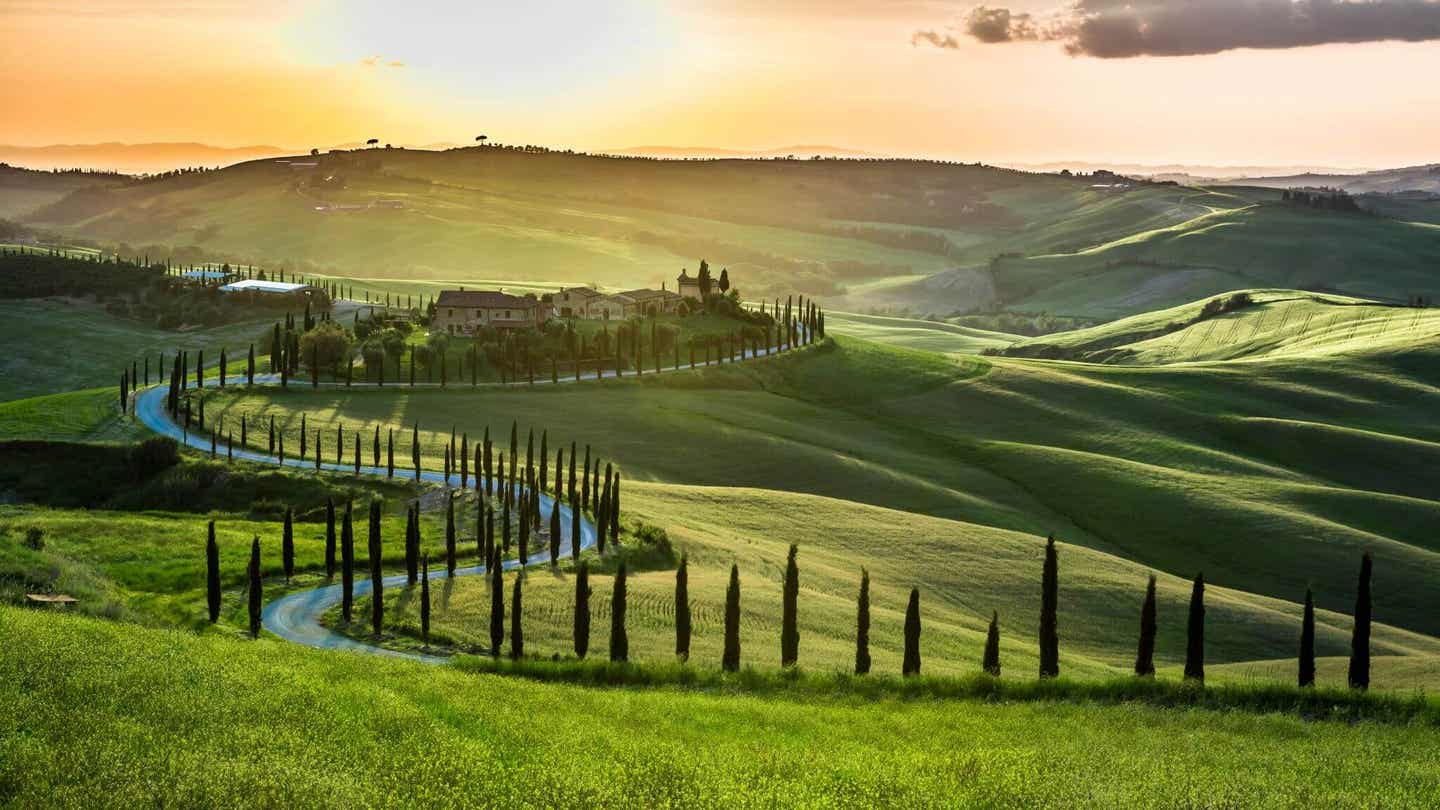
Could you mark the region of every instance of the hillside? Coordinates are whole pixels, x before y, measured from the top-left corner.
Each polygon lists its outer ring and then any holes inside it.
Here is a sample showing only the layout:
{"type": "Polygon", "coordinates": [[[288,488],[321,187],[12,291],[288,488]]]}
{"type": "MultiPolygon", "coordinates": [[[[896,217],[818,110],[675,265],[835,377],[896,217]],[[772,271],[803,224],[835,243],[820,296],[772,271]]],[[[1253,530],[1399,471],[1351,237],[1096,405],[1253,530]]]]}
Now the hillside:
{"type": "Polygon", "coordinates": [[[1377,170],[1358,173],[1319,173],[1311,172],[1284,176],[1250,177],[1233,181],[1247,185],[1274,188],[1325,187],[1343,189],[1353,194],[1366,193],[1390,193],[1410,191],[1440,192],[1440,164],[1425,165],[1377,170]]]}
{"type": "MultiPolygon", "coordinates": [[[[76,190],[93,187],[105,188],[117,186],[127,182],[129,178],[114,173],[85,171],[39,171],[0,163],[0,219],[17,219],[58,201],[76,190]]],[[[0,231],[0,239],[6,238],[6,234],[0,231]]]]}

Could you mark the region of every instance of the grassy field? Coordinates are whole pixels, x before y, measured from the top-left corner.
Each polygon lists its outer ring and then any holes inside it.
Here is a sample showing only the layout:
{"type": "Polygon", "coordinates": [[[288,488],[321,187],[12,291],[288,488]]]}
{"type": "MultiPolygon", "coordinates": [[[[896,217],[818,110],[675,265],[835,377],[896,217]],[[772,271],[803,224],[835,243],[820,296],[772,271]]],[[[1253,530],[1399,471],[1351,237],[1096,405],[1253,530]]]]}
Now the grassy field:
{"type": "Polygon", "coordinates": [[[181,805],[350,804],[670,806],[971,805],[1028,807],[1225,805],[1254,806],[1420,806],[1440,789],[1430,758],[1434,730],[1423,726],[1313,722],[1286,716],[1109,705],[715,695],[671,689],[610,690],[535,683],[352,655],[319,653],[270,641],[244,642],[0,608],[0,644],[11,653],[0,664],[0,782],[7,800],[18,804],[121,805],[162,800],[181,805]]]}
{"type": "Polygon", "coordinates": [[[162,352],[171,359],[175,350],[204,351],[218,357],[219,348],[228,347],[233,358],[244,359],[246,347],[258,337],[266,323],[253,322],[179,332],[163,331],[130,319],[110,315],[101,308],[89,304],[54,300],[28,300],[24,301],[0,301],[0,340],[7,348],[0,365],[0,400],[20,399],[48,393],[85,389],[100,385],[118,385],[121,372],[133,361],[141,364],[147,355],[151,358],[151,380],[158,378],[157,360],[162,352]]]}
{"type": "Polygon", "coordinates": [[[889,317],[826,311],[826,332],[871,340],[889,345],[947,354],[977,354],[986,349],[1002,348],[1023,339],[1019,336],[966,327],[944,322],[909,318],[889,317]]]}

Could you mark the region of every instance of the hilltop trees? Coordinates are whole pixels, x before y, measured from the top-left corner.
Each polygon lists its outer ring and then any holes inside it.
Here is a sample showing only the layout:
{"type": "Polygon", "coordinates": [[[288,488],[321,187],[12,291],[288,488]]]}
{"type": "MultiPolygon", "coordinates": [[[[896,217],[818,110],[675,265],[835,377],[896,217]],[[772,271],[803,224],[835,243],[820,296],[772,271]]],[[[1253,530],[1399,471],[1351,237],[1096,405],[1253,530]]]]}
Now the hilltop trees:
{"type": "Polygon", "coordinates": [[[868,571],[862,567],[862,574],[857,604],[857,620],[855,666],[855,674],[864,675],[869,673],[871,666],[871,658],[869,650],[870,609],[869,590],[870,586],[868,571]]]}
{"type": "Polygon", "coordinates": [[[726,671],[734,672],[739,670],[741,653],[739,632],[740,610],[740,584],[737,565],[732,563],[729,584],[727,588],[724,622],[724,646],[722,660],[722,668],[726,671]]]}
{"type": "Polygon", "coordinates": [[[1204,617],[1205,613],[1204,600],[1205,587],[1203,573],[1196,575],[1193,585],[1187,624],[1187,646],[1184,673],[1185,679],[1203,683],[1204,679],[1204,617]]]}
{"type": "Polygon", "coordinates": [[[1351,689],[1367,690],[1370,682],[1370,643],[1372,614],[1371,593],[1372,557],[1368,551],[1362,555],[1361,567],[1358,584],[1351,645],[1351,654],[1348,669],[1348,683],[1351,689]]]}
{"type": "Polygon", "coordinates": [[[691,615],[688,594],[688,558],[682,555],[676,574],[675,595],[675,605],[676,617],[675,621],[676,639],[675,653],[678,659],[683,662],[688,661],[690,652],[691,632],[691,615]]]}
{"type": "Polygon", "coordinates": [[[912,588],[907,608],[904,626],[904,652],[902,664],[902,674],[907,677],[919,674],[921,669],[920,644],[921,625],[918,588],[912,588]]]}
{"type": "Polygon", "coordinates": [[[1134,668],[1135,675],[1139,677],[1153,677],[1155,673],[1153,658],[1157,627],[1156,610],[1156,577],[1152,574],[1149,578],[1141,613],[1140,636],[1134,668]]]}
{"type": "Polygon", "coordinates": [[[789,548],[782,595],[781,667],[793,667],[797,663],[798,657],[799,634],[797,625],[798,575],[798,568],[796,560],[798,549],[794,543],[789,548]]]}
{"type": "Polygon", "coordinates": [[[583,660],[588,652],[590,629],[590,617],[589,600],[591,592],[588,582],[588,562],[582,561],[578,568],[575,581],[575,597],[573,627],[573,646],[576,657],[583,660]]]}
{"type": "Polygon", "coordinates": [[[1040,659],[1039,674],[1041,678],[1052,678],[1059,676],[1058,647],[1058,625],[1057,621],[1058,601],[1058,558],[1053,535],[1047,539],[1042,576],[1042,600],[1039,636],[1040,659]]]}

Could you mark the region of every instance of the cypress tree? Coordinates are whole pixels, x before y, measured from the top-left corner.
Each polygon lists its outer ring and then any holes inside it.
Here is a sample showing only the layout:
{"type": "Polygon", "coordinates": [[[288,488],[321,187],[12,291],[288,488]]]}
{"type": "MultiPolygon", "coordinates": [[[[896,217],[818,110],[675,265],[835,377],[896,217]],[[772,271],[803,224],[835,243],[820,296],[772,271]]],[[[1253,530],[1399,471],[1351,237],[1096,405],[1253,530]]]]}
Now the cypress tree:
{"type": "Polygon", "coordinates": [[[1313,687],[1315,683],[1315,634],[1313,592],[1307,586],[1302,622],[1302,627],[1298,668],[1298,686],[1303,687],[1313,687]]]}
{"type": "Polygon", "coordinates": [[[491,566],[491,600],[490,631],[491,653],[492,657],[499,656],[504,637],[504,622],[505,618],[503,570],[499,554],[496,553],[494,561],[491,566]]]}
{"type": "Polygon", "coordinates": [[[269,425],[267,451],[268,455],[275,455],[275,450],[276,437],[275,428],[275,418],[271,414],[269,421],[269,425]]]}
{"type": "Polygon", "coordinates": [[[609,514],[607,521],[611,540],[618,548],[619,538],[619,508],[620,486],[620,476],[617,470],[615,474],[608,504],[609,514]]]}
{"type": "Polygon", "coordinates": [[[381,462],[381,452],[380,427],[378,424],[375,426],[372,444],[372,466],[379,469],[381,462]]]}
{"type": "Polygon", "coordinates": [[[1372,560],[1371,554],[1367,551],[1362,556],[1361,568],[1358,584],[1351,647],[1351,654],[1348,670],[1348,683],[1351,689],[1366,690],[1370,683],[1370,645],[1372,610],[1371,594],[1372,560]]]}
{"type": "Polygon", "coordinates": [[[724,622],[724,644],[722,658],[722,669],[729,672],[739,671],[741,650],[739,633],[740,611],[740,583],[738,573],[738,566],[732,563],[732,568],[726,594],[726,602],[724,622]]]}
{"type": "Polygon", "coordinates": [[[1187,646],[1184,673],[1185,679],[1204,683],[1204,593],[1205,589],[1203,573],[1196,575],[1193,585],[1187,624],[1187,646]]]}
{"type": "Polygon", "coordinates": [[[223,346],[220,351],[218,378],[219,387],[223,389],[226,385],[227,361],[227,356],[226,351],[223,346]]]}
{"type": "Polygon", "coordinates": [[[568,478],[568,493],[573,505],[575,498],[577,482],[576,475],[577,448],[576,443],[572,441],[570,448],[568,478]]]}
{"type": "Polygon", "coordinates": [[[604,554],[606,545],[607,527],[607,522],[609,515],[608,503],[611,478],[607,475],[602,493],[599,499],[599,504],[595,510],[597,543],[597,549],[599,553],[604,554]]]}
{"type": "Polygon", "coordinates": [[[418,421],[412,426],[412,460],[415,480],[418,482],[421,477],[421,454],[418,433],[418,421]]]}
{"type": "Polygon", "coordinates": [[[626,599],[626,561],[622,558],[619,563],[615,577],[611,603],[611,625],[609,654],[611,662],[624,662],[628,660],[628,638],[625,625],[626,599]]]}
{"type": "Polygon", "coordinates": [[[361,451],[360,434],[358,430],[354,435],[354,466],[353,473],[358,477],[361,473],[361,451]]]}
{"type": "Polygon", "coordinates": [[[306,414],[302,412],[302,419],[300,429],[300,440],[299,457],[302,461],[306,456],[307,444],[307,434],[308,432],[306,418],[306,414]]]}
{"type": "Polygon", "coordinates": [[[1042,577],[1042,603],[1039,635],[1040,657],[1040,678],[1059,677],[1058,649],[1058,625],[1057,621],[1058,601],[1058,557],[1053,535],[1047,539],[1042,577]]]}
{"type": "Polygon", "coordinates": [[[336,562],[336,536],[335,513],[333,498],[327,498],[326,517],[325,558],[326,579],[333,579],[336,562]]]}
{"type": "Polygon", "coordinates": [[[1139,677],[1154,677],[1155,671],[1153,659],[1157,628],[1156,605],[1156,577],[1152,574],[1149,578],[1141,614],[1140,633],[1138,649],[1134,669],[1135,675],[1139,677]]]}
{"type": "Polygon", "coordinates": [[[456,568],[457,544],[454,511],[454,495],[450,494],[447,498],[446,531],[446,560],[447,574],[453,576],[456,568]]]}
{"type": "Polygon", "coordinates": [[[797,624],[798,576],[797,554],[799,548],[792,543],[789,548],[782,595],[781,667],[794,667],[798,660],[799,633],[797,624]]]}
{"type": "Polygon", "coordinates": [[[575,595],[573,637],[573,645],[576,657],[583,660],[588,652],[590,629],[590,616],[589,601],[591,590],[588,584],[588,562],[581,562],[578,568],[575,583],[575,595]]]}
{"type": "Polygon", "coordinates": [[[386,448],[387,458],[386,473],[387,479],[393,479],[395,470],[394,449],[393,442],[394,430],[391,428],[387,430],[387,437],[386,448]]]}
{"type": "Polygon", "coordinates": [[[342,523],[341,538],[342,592],[342,616],[345,624],[349,624],[352,619],[353,605],[354,559],[354,548],[352,518],[352,504],[347,501],[342,523]]]}
{"type": "Polygon", "coordinates": [[[511,520],[510,503],[508,499],[502,499],[502,527],[500,540],[502,545],[503,553],[508,554],[509,550],[511,530],[511,520]]]}
{"type": "Polygon", "coordinates": [[[248,569],[248,591],[249,629],[253,639],[258,637],[261,625],[262,590],[259,537],[255,536],[252,541],[251,556],[248,569]]]}
{"type": "MultiPolygon", "coordinates": [[[[343,449],[344,443],[343,439],[344,435],[343,422],[338,422],[337,427],[336,456],[336,462],[337,466],[343,464],[343,449]]],[[[357,447],[356,460],[357,468],[359,459],[358,446],[358,430],[356,434],[357,447]]]]}
{"type": "Polygon", "coordinates": [[[422,642],[425,648],[429,649],[429,638],[431,607],[428,574],[428,553],[422,559],[421,593],[420,616],[421,624],[422,642]]]}
{"type": "Polygon", "coordinates": [[[495,552],[495,517],[493,504],[485,503],[485,511],[487,516],[486,521],[486,554],[487,566],[493,555],[498,558],[495,552]]]}
{"type": "Polygon", "coordinates": [[[369,555],[372,590],[372,609],[371,620],[372,630],[375,635],[380,635],[383,625],[384,604],[383,598],[382,550],[380,529],[381,525],[381,514],[379,501],[372,501],[370,505],[369,520],[369,555]]]}
{"type": "Polygon", "coordinates": [[[688,661],[692,631],[690,606],[688,596],[688,558],[683,554],[676,572],[675,597],[676,625],[676,657],[683,662],[688,661]]]}
{"type": "Polygon", "coordinates": [[[562,500],[564,496],[563,490],[564,450],[561,446],[556,451],[556,457],[554,479],[554,493],[557,501],[562,500]]]}
{"type": "Polygon", "coordinates": [[[540,491],[548,491],[548,477],[547,472],[548,468],[547,464],[548,458],[548,430],[543,430],[541,439],[539,461],[539,487],[540,491]]]}
{"type": "Polygon", "coordinates": [[[520,500],[516,516],[518,520],[518,552],[519,564],[522,568],[527,564],[529,553],[529,532],[530,524],[528,499],[529,493],[523,489],[520,494],[520,500]]]}
{"type": "Polygon", "coordinates": [[[907,677],[920,674],[921,665],[920,648],[919,646],[921,629],[918,588],[912,588],[907,609],[904,626],[904,652],[902,664],[902,674],[907,677]]]}
{"type": "Polygon", "coordinates": [[[212,624],[218,621],[221,605],[221,585],[219,563],[219,550],[215,535],[215,523],[212,519],[208,525],[206,552],[207,578],[207,604],[209,620],[212,624]]]}
{"type": "Polygon", "coordinates": [[[982,665],[984,670],[988,675],[998,678],[1001,674],[1001,667],[999,649],[998,611],[993,611],[992,619],[988,629],[982,665]]]}
{"type": "Polygon", "coordinates": [[[493,471],[492,461],[493,463],[492,446],[488,425],[484,429],[483,447],[485,478],[485,492],[488,497],[493,495],[492,485],[493,471]]]}
{"type": "MultiPolygon", "coordinates": [[[[585,450],[583,473],[581,483],[581,502],[584,508],[588,509],[591,507],[590,496],[590,479],[591,457],[590,447],[587,443],[585,450]]],[[[573,474],[572,470],[572,481],[571,488],[574,489],[573,474]]]]}
{"type": "Polygon", "coordinates": [[[510,616],[511,627],[510,631],[511,659],[516,660],[522,659],[524,646],[521,616],[522,612],[522,584],[524,579],[523,575],[517,575],[514,580],[512,588],[512,600],[510,616]]]}
{"type": "Polygon", "coordinates": [[[561,537],[560,501],[556,499],[552,501],[552,506],[550,515],[549,540],[550,562],[552,567],[558,565],[561,537]]]}
{"type": "Polygon", "coordinates": [[[581,512],[576,495],[572,487],[570,497],[571,519],[571,543],[572,559],[578,559],[580,554],[582,544],[580,516],[581,512]]]}
{"type": "Polygon", "coordinates": [[[242,448],[248,446],[248,415],[242,414],[240,419],[241,423],[241,444],[242,448]]]}
{"type": "Polygon", "coordinates": [[[459,453],[460,471],[461,480],[460,485],[461,490],[468,488],[468,468],[469,458],[468,433],[462,433],[461,446],[459,453]]]}
{"type": "Polygon", "coordinates": [[[862,568],[862,575],[857,603],[857,620],[855,666],[855,674],[864,675],[869,673],[871,666],[871,658],[869,650],[870,610],[870,582],[867,569],[862,568]]]}
{"type": "Polygon", "coordinates": [[[287,507],[284,517],[282,539],[282,561],[285,580],[288,585],[293,575],[294,567],[293,512],[293,508],[287,507]]]}
{"type": "Polygon", "coordinates": [[[418,560],[420,546],[418,524],[418,502],[407,505],[407,521],[405,530],[404,545],[405,565],[408,585],[414,585],[418,579],[418,560]]]}

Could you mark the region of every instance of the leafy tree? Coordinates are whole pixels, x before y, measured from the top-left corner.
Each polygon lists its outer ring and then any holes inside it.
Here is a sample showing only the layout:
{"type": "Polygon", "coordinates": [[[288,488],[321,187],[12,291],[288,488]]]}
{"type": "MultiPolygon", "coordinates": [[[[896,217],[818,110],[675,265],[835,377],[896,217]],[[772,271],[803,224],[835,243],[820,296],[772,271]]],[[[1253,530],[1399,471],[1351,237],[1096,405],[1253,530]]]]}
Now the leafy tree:
{"type": "Polygon", "coordinates": [[[870,583],[868,571],[862,567],[862,575],[857,605],[857,623],[855,669],[855,674],[860,675],[868,674],[871,667],[871,658],[869,650],[870,610],[870,583]]]}
{"type": "Polygon", "coordinates": [[[589,600],[591,592],[588,582],[588,562],[581,562],[576,575],[575,588],[573,643],[575,653],[578,659],[584,659],[588,651],[590,628],[590,617],[589,600]]]}
{"type": "Polygon", "coordinates": [[[1141,614],[1140,637],[1134,669],[1135,675],[1139,677],[1153,677],[1156,672],[1153,659],[1157,628],[1156,607],[1156,577],[1152,574],[1149,578],[1141,614]]]}
{"type": "Polygon", "coordinates": [[[794,667],[798,660],[799,633],[797,624],[798,578],[797,554],[799,550],[795,544],[790,544],[783,586],[782,603],[782,642],[781,667],[794,667]]]}
{"type": "Polygon", "coordinates": [[[722,661],[722,669],[731,672],[739,671],[741,650],[739,631],[740,613],[740,583],[738,573],[738,566],[733,563],[726,595],[724,642],[722,661]]]}
{"type": "Polygon", "coordinates": [[[1203,683],[1204,677],[1204,617],[1205,613],[1204,600],[1205,587],[1203,573],[1196,575],[1193,585],[1187,624],[1187,646],[1184,673],[1185,679],[1203,683]]]}
{"type": "Polygon", "coordinates": [[[293,575],[294,569],[293,508],[287,507],[284,517],[282,539],[282,561],[285,580],[288,585],[293,575]]]}
{"type": "Polygon", "coordinates": [[[611,625],[609,651],[611,662],[624,662],[628,660],[628,638],[625,624],[626,602],[626,565],[623,557],[618,565],[613,585],[611,605],[611,625]]]}
{"type": "Polygon", "coordinates": [[[1058,607],[1058,558],[1053,535],[1047,539],[1042,577],[1042,603],[1039,635],[1040,657],[1040,678],[1051,678],[1059,676],[1057,615],[1058,607]]]}
{"type": "Polygon", "coordinates": [[[690,604],[688,597],[688,558],[682,555],[676,574],[675,597],[676,625],[676,657],[683,662],[688,661],[692,633],[690,604]]]}
{"type": "Polygon", "coordinates": [[[1370,646],[1372,611],[1371,595],[1372,557],[1368,551],[1362,555],[1361,569],[1358,584],[1351,645],[1351,654],[1348,670],[1348,683],[1351,689],[1366,690],[1370,683],[1370,663],[1371,655],[1370,646]]]}
{"type": "Polygon", "coordinates": [[[918,588],[912,588],[907,609],[904,626],[904,652],[902,664],[902,674],[907,677],[919,674],[921,669],[920,644],[921,625],[919,605],[919,595],[918,588]]]}
{"type": "Polygon", "coordinates": [[[982,664],[983,669],[988,675],[998,678],[1001,674],[999,642],[998,611],[993,611],[992,619],[988,629],[982,664]]]}
{"type": "Polygon", "coordinates": [[[207,603],[209,620],[212,624],[218,621],[221,605],[221,585],[219,563],[219,551],[215,535],[215,523],[212,519],[208,524],[206,552],[207,578],[207,603]]]}
{"type": "Polygon", "coordinates": [[[1313,593],[1307,586],[1302,622],[1298,671],[1298,686],[1303,687],[1313,687],[1315,683],[1315,627],[1313,593]]]}
{"type": "Polygon", "coordinates": [[[490,565],[491,571],[491,597],[490,630],[491,653],[492,657],[498,657],[504,637],[504,622],[505,618],[503,568],[498,551],[490,565]]]}
{"type": "Polygon", "coordinates": [[[354,559],[354,546],[352,522],[352,504],[347,501],[342,523],[341,538],[342,573],[342,616],[345,624],[349,624],[352,619],[353,603],[354,559]]]}
{"type": "Polygon", "coordinates": [[[372,607],[371,620],[372,630],[375,635],[380,635],[383,625],[384,604],[383,599],[382,547],[381,534],[381,513],[379,501],[372,501],[370,505],[369,520],[369,556],[372,591],[372,607]]]}
{"type": "Polygon", "coordinates": [[[510,617],[511,626],[510,631],[511,659],[518,660],[523,657],[523,647],[524,649],[522,622],[522,584],[524,579],[524,575],[517,575],[514,580],[512,588],[512,599],[510,617]]]}
{"type": "Polygon", "coordinates": [[[252,638],[258,638],[261,625],[262,589],[259,539],[256,535],[252,541],[251,556],[248,569],[248,590],[249,630],[252,638]]]}

